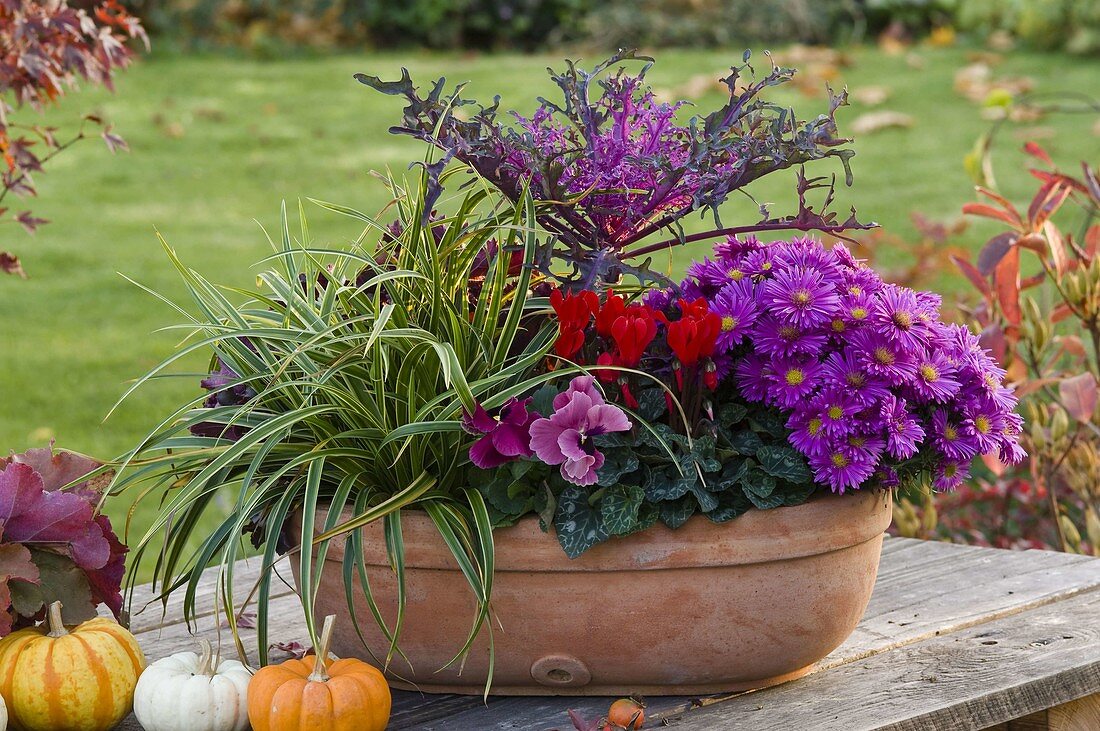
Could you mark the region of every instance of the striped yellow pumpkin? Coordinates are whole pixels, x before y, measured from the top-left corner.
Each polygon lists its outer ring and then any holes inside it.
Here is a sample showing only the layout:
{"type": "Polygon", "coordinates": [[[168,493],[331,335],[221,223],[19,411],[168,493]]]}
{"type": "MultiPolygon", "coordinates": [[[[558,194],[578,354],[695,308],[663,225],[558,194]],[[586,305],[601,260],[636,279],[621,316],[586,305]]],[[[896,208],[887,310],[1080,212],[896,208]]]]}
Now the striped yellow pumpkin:
{"type": "Polygon", "coordinates": [[[97,617],[68,630],[64,627],[61,617],[61,604],[57,601],[49,607],[47,622],[42,626],[21,630],[0,640],[0,694],[7,706],[10,728],[16,731],[105,731],[117,725],[131,710],[135,685],[145,665],[144,655],[133,635],[112,620],[97,617]]]}

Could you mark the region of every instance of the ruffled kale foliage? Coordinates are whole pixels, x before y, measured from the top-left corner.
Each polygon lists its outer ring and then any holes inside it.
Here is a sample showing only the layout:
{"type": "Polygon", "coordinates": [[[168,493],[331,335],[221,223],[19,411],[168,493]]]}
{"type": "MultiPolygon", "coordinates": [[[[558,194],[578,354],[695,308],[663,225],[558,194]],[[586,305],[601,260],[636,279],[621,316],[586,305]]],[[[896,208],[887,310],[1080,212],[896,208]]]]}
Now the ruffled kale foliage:
{"type": "Polygon", "coordinates": [[[812,209],[804,193],[825,183],[798,173],[799,211],[793,215],[775,217],[763,206],[758,224],[724,229],[717,211],[730,194],[771,173],[836,156],[844,166],[846,183],[852,182],[849,160],[855,154],[838,134],[835,113],[846,101],[846,92],[830,95],[828,112],[809,120],[798,120],[791,110],[761,98],[763,91],[791,80],[795,70],[775,66],[758,79],[747,54],[723,81],[730,93],[726,105],[682,123],[676,118],[684,103],[659,103],[644,79],[653,59],[624,50],[588,71],[569,61],[564,72],[549,71],[563,98],[559,103],[540,98],[541,105],[529,119],[515,114],[511,125],[500,121],[498,96],[489,107],[462,97],[462,85],[447,93],[444,77],[436,81],[423,97],[405,68],[398,82],[358,73],[357,80],[377,90],[407,99],[402,123],[391,128],[392,133],[412,136],[446,152],[441,164],[456,158],[515,201],[528,188],[535,199],[549,203],[537,220],[550,235],[541,242],[535,261],[545,275],[557,277],[569,290],[595,289],[599,283],[617,283],[624,274],[645,281],[667,282],[649,267],[645,255],[681,243],[764,230],[817,230],[834,234],[867,227],[852,216],[842,221],[829,209],[832,185],[820,210],[812,209]],[[688,236],[679,221],[694,211],[712,213],[716,230],[688,236]],[[629,75],[621,63],[643,63],[638,75],[629,75]],[[667,240],[642,243],[661,230],[667,231],[667,240]],[[456,114],[456,108],[477,105],[473,114],[456,114]]]}
{"type": "Polygon", "coordinates": [[[62,600],[65,623],[76,623],[95,616],[98,604],[105,604],[117,617],[121,617],[122,599],[120,592],[126,549],[117,538],[107,517],[96,511],[108,476],[99,475],[101,464],[74,453],[42,448],[0,459],[0,636],[42,617],[45,607],[53,601],[62,600]]]}

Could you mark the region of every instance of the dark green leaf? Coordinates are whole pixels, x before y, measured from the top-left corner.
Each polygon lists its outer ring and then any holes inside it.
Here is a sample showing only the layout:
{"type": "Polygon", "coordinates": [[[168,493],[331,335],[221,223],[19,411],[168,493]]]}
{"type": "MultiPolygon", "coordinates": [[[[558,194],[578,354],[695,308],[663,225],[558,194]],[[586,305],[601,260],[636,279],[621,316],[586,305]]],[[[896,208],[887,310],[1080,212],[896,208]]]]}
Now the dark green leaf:
{"type": "Polygon", "coordinates": [[[728,428],[739,422],[745,417],[748,412],[747,408],[741,404],[734,402],[726,402],[718,409],[717,418],[719,424],[728,428]]]}
{"type": "Polygon", "coordinates": [[[694,499],[690,497],[686,497],[676,501],[663,502],[660,506],[660,518],[662,522],[670,528],[675,529],[681,527],[694,513],[696,509],[696,503],[694,499]]]}
{"type": "Polygon", "coordinates": [[[691,488],[691,492],[695,497],[702,512],[707,512],[716,508],[719,503],[718,498],[711,492],[703,487],[700,483],[696,482],[691,488]]]}
{"type": "Polygon", "coordinates": [[[645,492],[639,486],[618,486],[609,488],[604,494],[601,503],[601,514],[603,527],[610,535],[623,535],[633,532],[637,526],[639,509],[645,498],[645,492]]]}
{"type": "Polygon", "coordinates": [[[726,490],[718,496],[718,506],[705,515],[716,524],[728,521],[743,514],[753,507],[753,504],[740,489],[726,490]]]}
{"type": "Polygon", "coordinates": [[[742,429],[741,431],[733,432],[730,439],[731,447],[739,453],[746,456],[753,456],[763,446],[763,442],[757,433],[748,429],[742,429]]]}
{"type": "Polygon", "coordinates": [[[600,515],[589,505],[587,492],[582,488],[571,486],[563,491],[559,498],[554,522],[559,542],[569,558],[575,558],[593,546],[607,539],[608,535],[600,521],[600,515]]]}
{"type": "Polygon", "coordinates": [[[39,570],[40,583],[37,587],[22,581],[28,593],[21,598],[20,603],[25,605],[39,602],[37,598],[32,599],[29,594],[35,589],[39,590],[42,603],[48,605],[55,601],[62,601],[62,615],[65,624],[77,624],[97,616],[91,589],[86,574],[68,557],[44,550],[32,549],[33,560],[39,570]]]}
{"type": "Polygon", "coordinates": [[[667,403],[664,389],[658,388],[649,388],[639,392],[636,397],[639,405],[636,410],[639,416],[648,423],[652,424],[657,422],[667,411],[667,403]]]}
{"type": "Polygon", "coordinates": [[[635,449],[627,447],[621,447],[605,451],[605,462],[598,472],[598,486],[607,487],[618,484],[623,476],[633,472],[639,468],[639,460],[635,449]]]}
{"type": "Polygon", "coordinates": [[[558,393],[558,389],[549,384],[545,384],[533,394],[532,401],[529,408],[541,416],[548,418],[554,411],[553,403],[554,399],[558,393]]]}
{"type": "Polygon", "coordinates": [[[684,496],[698,479],[693,470],[682,476],[671,467],[666,470],[653,469],[643,486],[648,500],[652,502],[660,502],[678,499],[684,496]]]}
{"type": "Polygon", "coordinates": [[[781,446],[765,446],[756,451],[756,457],[764,471],[776,478],[796,484],[804,484],[811,481],[811,473],[806,463],[805,457],[791,447],[781,446]]]}

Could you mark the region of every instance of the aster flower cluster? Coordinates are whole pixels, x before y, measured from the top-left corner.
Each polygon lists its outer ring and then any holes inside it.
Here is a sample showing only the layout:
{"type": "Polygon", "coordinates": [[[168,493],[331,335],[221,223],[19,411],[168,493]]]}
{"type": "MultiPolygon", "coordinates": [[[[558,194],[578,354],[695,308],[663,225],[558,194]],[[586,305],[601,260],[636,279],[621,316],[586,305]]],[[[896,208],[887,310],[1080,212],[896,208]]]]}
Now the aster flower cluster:
{"type": "Polygon", "coordinates": [[[721,322],[716,359],[733,364],[733,380],[742,397],[783,411],[791,444],[807,457],[815,479],[840,493],[870,483],[887,488],[929,472],[937,489],[952,490],[966,478],[971,460],[981,454],[996,453],[1003,462],[1017,463],[1025,456],[1016,441],[1023,421],[1014,411],[1017,399],[1001,382],[1005,374],[965,327],[939,321],[939,296],[886,283],[839,243],[829,250],[810,237],[766,244],[751,238],[731,238],[716,248],[715,258],[693,263],[681,288],[686,295],[707,301],[721,322]]]}

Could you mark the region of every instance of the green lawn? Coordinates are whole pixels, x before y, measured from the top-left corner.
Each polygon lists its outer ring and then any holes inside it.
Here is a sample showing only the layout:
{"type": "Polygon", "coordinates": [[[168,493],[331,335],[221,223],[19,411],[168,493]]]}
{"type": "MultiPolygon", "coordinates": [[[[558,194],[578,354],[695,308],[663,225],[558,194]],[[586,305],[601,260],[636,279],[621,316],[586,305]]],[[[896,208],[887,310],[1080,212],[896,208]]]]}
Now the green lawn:
{"type": "MultiPolygon", "coordinates": [[[[91,107],[105,114],[132,145],[132,152],[113,157],[98,143],[87,143],[58,158],[41,180],[35,212],[53,221],[32,239],[10,225],[2,247],[19,251],[31,280],[0,279],[0,445],[17,451],[56,438],[59,445],[107,458],[122,452],[198,386],[189,380],[163,382],[139,392],[106,422],[102,419],[129,381],[172,352],[177,335],[153,332],[175,320],[171,311],[122,279],[120,272],[170,295],[181,291],[154,234],[159,230],[186,261],[217,281],[237,285],[250,284],[257,270],[250,265],[268,252],[260,225],[276,226],[280,201],[314,197],[374,211],[384,202],[384,190],[368,171],[391,167],[398,171],[422,153],[416,143],[388,135],[385,129],[399,117],[400,104],[352,81],[358,70],[393,78],[404,64],[423,82],[438,74],[470,82],[471,93],[484,99],[500,92],[504,107],[529,111],[535,94],[553,95],[543,69],[558,60],[550,56],[347,55],[265,62],[219,57],[151,57],[123,75],[116,95],[89,92],[64,100],[69,116],[52,114],[59,121],[91,107]]],[[[909,212],[916,209],[935,217],[953,217],[971,189],[960,161],[986,126],[977,107],[953,92],[953,75],[967,57],[963,49],[917,51],[925,66],[917,71],[903,58],[857,48],[839,80],[853,88],[869,85],[889,86],[893,96],[881,107],[915,116],[914,127],[882,131],[856,140],[855,186],[839,191],[842,212],[850,204],[895,232],[910,233],[909,212]]],[[[1064,56],[1016,53],[995,70],[997,74],[1032,76],[1043,91],[1097,92],[1098,63],[1064,56]]],[[[662,53],[650,77],[657,87],[671,88],[698,74],[717,74],[741,53],[679,51],[662,53]]],[[[1066,116],[1033,123],[1059,132],[1047,145],[1062,164],[1100,157],[1100,139],[1089,132],[1094,120],[1066,116]]],[[[315,210],[310,227],[317,242],[339,243],[359,233],[349,221],[315,210]]],[[[774,202],[776,212],[792,211],[791,173],[755,188],[757,199],[774,202]]],[[[787,90],[773,95],[805,116],[822,110],[825,100],[787,90]]],[[[1002,136],[1002,178],[1015,171],[1018,141],[1010,133],[1002,136]]],[[[753,220],[754,205],[741,200],[725,213],[725,220],[753,220]]],[[[1029,182],[1015,173],[1010,195],[1025,196],[1029,182]]],[[[128,503],[107,506],[115,520],[125,517],[128,503]]],[[[867,110],[855,106],[841,114],[841,125],[867,110]]],[[[971,228],[969,244],[974,246],[989,229],[971,228]]],[[[153,508],[149,504],[134,514],[137,528],[153,508]]],[[[700,101],[703,109],[720,100],[713,91],[700,101]]],[[[205,363],[196,357],[182,367],[197,372],[205,363]]],[[[704,249],[678,253],[678,264],[704,249]]]]}

